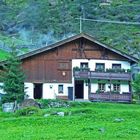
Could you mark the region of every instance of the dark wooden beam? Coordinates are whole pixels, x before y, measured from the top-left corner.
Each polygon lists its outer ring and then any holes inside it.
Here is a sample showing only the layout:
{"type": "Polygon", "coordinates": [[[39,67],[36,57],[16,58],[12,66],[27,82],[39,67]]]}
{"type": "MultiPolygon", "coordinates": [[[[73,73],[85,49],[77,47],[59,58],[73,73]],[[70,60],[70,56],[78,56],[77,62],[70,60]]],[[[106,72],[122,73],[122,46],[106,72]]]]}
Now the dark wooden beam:
{"type": "MultiPolygon", "coordinates": [[[[90,48],[85,49],[84,47],[84,51],[100,51],[100,49],[95,49],[93,48],[94,49],[90,48]]],[[[72,51],[76,51],[80,49],[74,48],[73,47],[72,51]]]]}

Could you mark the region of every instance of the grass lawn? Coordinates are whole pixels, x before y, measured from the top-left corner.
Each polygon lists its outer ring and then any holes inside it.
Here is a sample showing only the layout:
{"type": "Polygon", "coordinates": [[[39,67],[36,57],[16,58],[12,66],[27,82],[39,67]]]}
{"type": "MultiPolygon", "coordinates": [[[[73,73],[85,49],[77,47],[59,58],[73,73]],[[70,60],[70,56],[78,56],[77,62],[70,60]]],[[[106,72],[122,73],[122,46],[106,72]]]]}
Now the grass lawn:
{"type": "Polygon", "coordinates": [[[4,113],[0,112],[0,139],[3,140],[74,140],[130,140],[140,140],[140,105],[129,104],[97,103],[75,103],[75,106],[67,108],[54,108],[41,110],[41,113],[37,115],[27,116],[17,116],[11,113],[4,113]],[[67,114],[71,114],[72,115],[67,115],[63,117],[58,116],[54,116],[44,117],[43,114],[49,112],[54,112],[57,111],[63,111],[67,114]]]}

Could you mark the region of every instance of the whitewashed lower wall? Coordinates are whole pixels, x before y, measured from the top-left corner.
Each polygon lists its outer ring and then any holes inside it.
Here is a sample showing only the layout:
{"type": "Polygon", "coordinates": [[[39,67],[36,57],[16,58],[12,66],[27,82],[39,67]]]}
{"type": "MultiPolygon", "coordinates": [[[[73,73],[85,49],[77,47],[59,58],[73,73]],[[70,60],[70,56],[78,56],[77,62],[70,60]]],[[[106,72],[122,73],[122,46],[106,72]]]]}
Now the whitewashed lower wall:
{"type": "Polygon", "coordinates": [[[33,95],[34,91],[34,87],[33,83],[24,83],[25,89],[26,87],[25,92],[28,97],[29,98],[33,99],[34,98],[33,95]]]}
{"type": "MultiPolygon", "coordinates": [[[[68,96],[68,87],[73,87],[73,84],[72,83],[66,84],[68,83],[44,83],[43,86],[43,97],[41,98],[46,99],[55,99],[57,95],[58,96],[68,96]],[[59,92],[58,94],[58,85],[63,85],[64,91],[64,92],[60,94],[59,92]]],[[[33,83],[25,83],[25,87],[26,87],[25,91],[28,96],[28,98],[29,98],[33,99],[34,97],[34,87],[33,83]]],[[[129,92],[129,85],[127,84],[121,84],[121,89],[120,93],[127,92],[129,92]]],[[[84,99],[87,100],[88,100],[88,85],[87,87],[86,83],[84,83],[84,99]]],[[[94,93],[98,90],[98,84],[96,83],[92,83],[91,86],[91,92],[94,93]]],[[[111,85],[107,84],[106,85],[106,91],[110,91],[109,86],[111,85]]],[[[2,89],[0,89],[0,93],[4,93],[2,89]]],[[[112,84],[111,89],[113,89],[113,85],[112,84]]],[[[3,83],[0,83],[0,85],[3,85],[3,83]]]]}
{"type": "MultiPolygon", "coordinates": [[[[67,96],[68,94],[68,87],[71,87],[72,85],[73,84],[61,83],[44,83],[43,86],[43,94],[42,98],[45,99],[56,99],[56,96],[67,96]],[[58,85],[63,85],[64,91],[64,92],[60,94],[59,92],[58,94],[58,85]]],[[[28,94],[28,98],[34,98],[34,84],[32,83],[25,83],[26,90],[25,91],[27,96],[28,94]]]]}
{"type": "Polygon", "coordinates": [[[55,99],[57,95],[58,96],[68,96],[68,87],[71,87],[72,85],[73,84],[61,83],[44,83],[43,86],[43,99],[55,99]],[[63,93],[58,93],[58,85],[63,85],[63,90],[64,88],[63,93]]]}

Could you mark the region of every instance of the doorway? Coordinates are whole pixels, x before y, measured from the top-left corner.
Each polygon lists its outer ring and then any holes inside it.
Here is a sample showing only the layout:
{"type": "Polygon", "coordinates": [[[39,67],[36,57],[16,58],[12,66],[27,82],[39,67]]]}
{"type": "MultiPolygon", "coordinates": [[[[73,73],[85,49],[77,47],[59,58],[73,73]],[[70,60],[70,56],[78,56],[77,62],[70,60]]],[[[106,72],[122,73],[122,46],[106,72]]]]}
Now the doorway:
{"type": "Polygon", "coordinates": [[[83,99],[84,95],[84,81],[82,80],[75,80],[75,99],[83,99]]]}
{"type": "Polygon", "coordinates": [[[42,97],[42,90],[43,84],[41,83],[34,83],[34,99],[41,99],[42,97]]]}

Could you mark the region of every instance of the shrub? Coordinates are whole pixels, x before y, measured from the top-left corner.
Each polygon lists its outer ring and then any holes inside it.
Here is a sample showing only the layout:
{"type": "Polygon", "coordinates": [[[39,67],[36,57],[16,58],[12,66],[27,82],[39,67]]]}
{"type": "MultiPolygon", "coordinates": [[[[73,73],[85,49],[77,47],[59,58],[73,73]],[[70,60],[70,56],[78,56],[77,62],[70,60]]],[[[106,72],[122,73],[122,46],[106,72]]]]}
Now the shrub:
{"type": "Polygon", "coordinates": [[[137,96],[140,104],[140,74],[137,74],[135,79],[132,84],[135,96],[137,96]]]}
{"type": "Polygon", "coordinates": [[[58,99],[53,100],[55,99],[42,99],[37,101],[41,104],[41,108],[54,108],[65,107],[69,107],[69,102],[67,101],[62,100],[58,99]]]}
{"type": "Polygon", "coordinates": [[[73,71],[80,71],[80,68],[77,66],[73,68],[73,71]]]}
{"type": "Polygon", "coordinates": [[[39,109],[35,107],[27,107],[16,111],[16,115],[19,116],[28,116],[40,113],[40,109],[39,109]]]}
{"type": "Polygon", "coordinates": [[[91,102],[80,102],[72,101],[71,103],[70,101],[70,106],[73,107],[89,107],[89,105],[92,105],[91,102]]]}
{"type": "Polygon", "coordinates": [[[96,68],[95,71],[98,72],[104,72],[106,71],[102,68],[96,68]]]}

